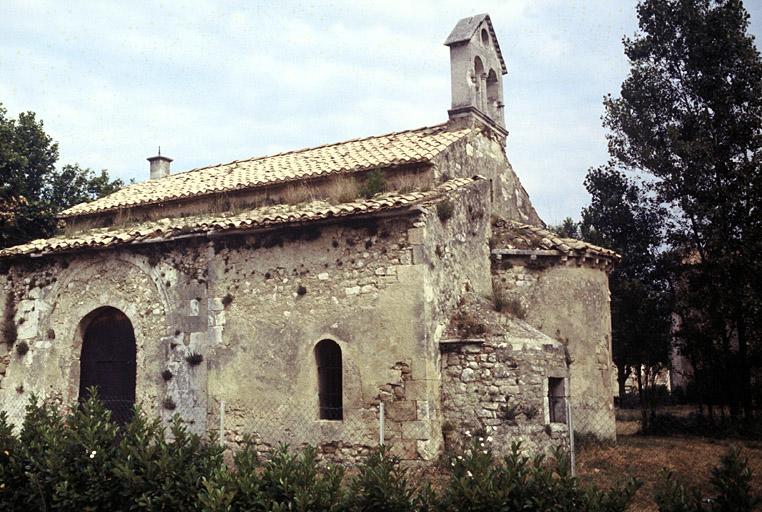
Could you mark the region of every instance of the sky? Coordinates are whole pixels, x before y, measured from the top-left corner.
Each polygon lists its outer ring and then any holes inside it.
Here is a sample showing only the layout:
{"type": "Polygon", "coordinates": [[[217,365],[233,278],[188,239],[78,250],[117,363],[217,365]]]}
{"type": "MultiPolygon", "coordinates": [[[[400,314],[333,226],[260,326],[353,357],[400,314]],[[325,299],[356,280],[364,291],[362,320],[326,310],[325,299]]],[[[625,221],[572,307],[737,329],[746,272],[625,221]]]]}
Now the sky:
{"type": "MultiPolygon", "coordinates": [[[[59,165],[75,163],[98,170],[107,168],[112,176],[140,181],[149,178],[147,158],[158,151],[174,159],[172,172],[359,137],[432,125],[446,121],[450,100],[449,50],[442,44],[458,19],[486,11],[491,17],[509,72],[503,78],[508,134],[507,155],[542,218],[553,225],[568,216],[577,218],[589,199],[583,185],[586,171],[607,161],[605,132],[601,125],[602,99],[608,93],[616,94],[629,69],[620,41],[624,35],[633,35],[638,27],[634,0],[450,0],[244,1],[80,2],[73,0],[1,0],[0,5],[0,101],[13,117],[24,111],[35,111],[60,149],[59,165]]],[[[747,1],[753,35],[762,34],[762,2],[747,1]]]]}

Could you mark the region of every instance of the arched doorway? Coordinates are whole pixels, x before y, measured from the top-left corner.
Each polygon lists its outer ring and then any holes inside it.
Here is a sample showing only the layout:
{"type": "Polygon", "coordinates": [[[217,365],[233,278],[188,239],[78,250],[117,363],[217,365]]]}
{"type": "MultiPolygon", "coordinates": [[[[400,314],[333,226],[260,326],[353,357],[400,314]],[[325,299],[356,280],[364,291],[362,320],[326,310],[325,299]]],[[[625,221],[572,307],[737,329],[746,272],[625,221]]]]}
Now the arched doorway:
{"type": "Polygon", "coordinates": [[[132,419],[135,400],[136,374],[136,345],[133,327],[128,317],[118,309],[111,307],[102,307],[89,314],[82,322],[82,347],[80,363],[80,377],[79,396],[82,401],[89,397],[91,388],[97,388],[98,397],[112,413],[112,418],[119,424],[125,424],[132,419]]]}

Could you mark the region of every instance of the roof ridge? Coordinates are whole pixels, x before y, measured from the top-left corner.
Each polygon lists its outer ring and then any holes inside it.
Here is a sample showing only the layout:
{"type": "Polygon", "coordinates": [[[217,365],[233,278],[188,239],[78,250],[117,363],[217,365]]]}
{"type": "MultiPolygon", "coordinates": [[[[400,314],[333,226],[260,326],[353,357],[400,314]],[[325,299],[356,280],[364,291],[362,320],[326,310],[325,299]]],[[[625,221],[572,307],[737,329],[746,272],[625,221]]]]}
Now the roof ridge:
{"type": "Polygon", "coordinates": [[[258,188],[299,180],[306,180],[343,172],[359,172],[375,168],[383,168],[429,161],[452,144],[474,132],[471,128],[453,129],[447,122],[434,125],[362,137],[320,145],[200,167],[177,173],[159,179],[143,181],[123,188],[105,197],[73,206],[58,214],[58,218],[67,218],[168,201],[188,199],[231,191],[258,188]]]}
{"type": "Polygon", "coordinates": [[[25,256],[92,248],[104,248],[119,244],[142,243],[164,237],[170,240],[181,234],[199,234],[203,232],[223,232],[235,229],[258,229],[281,224],[298,223],[402,209],[420,204],[428,204],[455,191],[485,180],[480,175],[470,178],[455,178],[447,181],[430,190],[405,193],[394,191],[383,193],[368,199],[361,198],[345,203],[331,204],[323,200],[314,200],[296,204],[267,205],[251,209],[229,216],[224,212],[197,214],[181,217],[167,217],[139,222],[119,227],[95,228],[72,234],[61,233],[48,238],[32,240],[26,243],[0,250],[0,258],[25,256]]]}
{"type": "Polygon", "coordinates": [[[426,126],[413,129],[402,130],[374,135],[359,137],[312,146],[304,147],[298,149],[290,150],[247,158],[235,160],[228,162],[208,165],[191,169],[168,175],[167,177],[178,176],[188,174],[192,172],[204,170],[241,163],[254,162],[254,161],[294,154],[302,153],[307,151],[319,149],[372,139],[428,130],[432,130],[446,127],[448,123],[444,122],[436,125],[426,126]]]}

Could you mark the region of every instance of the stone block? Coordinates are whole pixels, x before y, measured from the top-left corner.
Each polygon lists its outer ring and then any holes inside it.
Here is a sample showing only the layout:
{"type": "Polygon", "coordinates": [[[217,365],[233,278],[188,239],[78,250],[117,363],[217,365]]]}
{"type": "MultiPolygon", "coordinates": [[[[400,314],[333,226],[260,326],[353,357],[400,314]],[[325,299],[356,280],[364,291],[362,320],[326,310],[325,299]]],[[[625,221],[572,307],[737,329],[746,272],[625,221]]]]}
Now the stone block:
{"type": "MultiPolygon", "coordinates": [[[[428,397],[429,381],[425,380],[408,380],[405,385],[405,394],[408,399],[424,399],[428,397]]],[[[449,373],[450,369],[448,368],[447,372],[449,373]]],[[[458,375],[456,373],[451,375],[458,375]]]]}
{"type": "Polygon", "coordinates": [[[208,301],[208,307],[209,311],[220,311],[224,310],[224,306],[221,298],[209,298],[208,301]]]}
{"type": "Polygon", "coordinates": [[[411,252],[412,250],[412,260],[413,264],[423,264],[427,262],[426,254],[423,246],[413,246],[411,252]]]}
{"type": "Polygon", "coordinates": [[[478,377],[477,373],[472,369],[470,368],[464,368],[461,373],[461,377],[460,377],[463,382],[470,382],[475,381],[478,377]]]}
{"type": "Polygon", "coordinates": [[[417,452],[419,457],[424,460],[431,460],[435,458],[438,454],[438,443],[433,440],[419,440],[416,442],[417,448],[417,452]]]}
{"type": "Polygon", "coordinates": [[[414,439],[419,440],[428,439],[431,437],[430,432],[430,425],[428,421],[422,421],[419,420],[415,421],[403,422],[401,426],[402,439],[414,439]]]}
{"type": "Polygon", "coordinates": [[[208,329],[209,340],[210,344],[216,345],[222,343],[223,337],[222,338],[223,326],[213,326],[208,329]]]}
{"type": "Polygon", "coordinates": [[[427,400],[417,400],[417,416],[419,420],[428,420],[430,417],[430,408],[431,403],[427,400]]]}
{"type": "Polygon", "coordinates": [[[190,342],[189,346],[190,352],[201,352],[206,342],[207,334],[206,332],[192,332],[190,335],[190,342]]]}
{"type": "Polygon", "coordinates": [[[419,227],[413,228],[408,230],[408,242],[412,245],[420,245],[424,243],[425,235],[425,227],[419,227]]]}
{"type": "Polygon", "coordinates": [[[199,301],[196,299],[191,299],[189,302],[189,316],[199,316],[199,301]]]}
{"type": "Polygon", "coordinates": [[[392,456],[396,456],[403,460],[413,460],[417,458],[417,440],[397,440],[390,444],[390,451],[392,456]]]}
{"type": "Polygon", "coordinates": [[[416,401],[412,400],[402,400],[404,401],[399,401],[387,403],[385,407],[385,413],[388,418],[393,421],[411,421],[417,419],[417,412],[416,401]]]}

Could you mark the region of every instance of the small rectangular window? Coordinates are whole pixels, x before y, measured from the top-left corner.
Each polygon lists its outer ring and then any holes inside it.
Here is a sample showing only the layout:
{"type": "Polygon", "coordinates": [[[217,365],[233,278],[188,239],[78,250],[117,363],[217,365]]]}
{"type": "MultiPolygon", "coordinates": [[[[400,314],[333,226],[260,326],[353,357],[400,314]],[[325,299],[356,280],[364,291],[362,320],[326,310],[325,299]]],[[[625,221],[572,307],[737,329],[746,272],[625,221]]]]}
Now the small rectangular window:
{"type": "Polygon", "coordinates": [[[549,416],[549,421],[552,423],[567,423],[566,412],[566,400],[565,379],[550,377],[548,380],[548,394],[549,416]]]}

